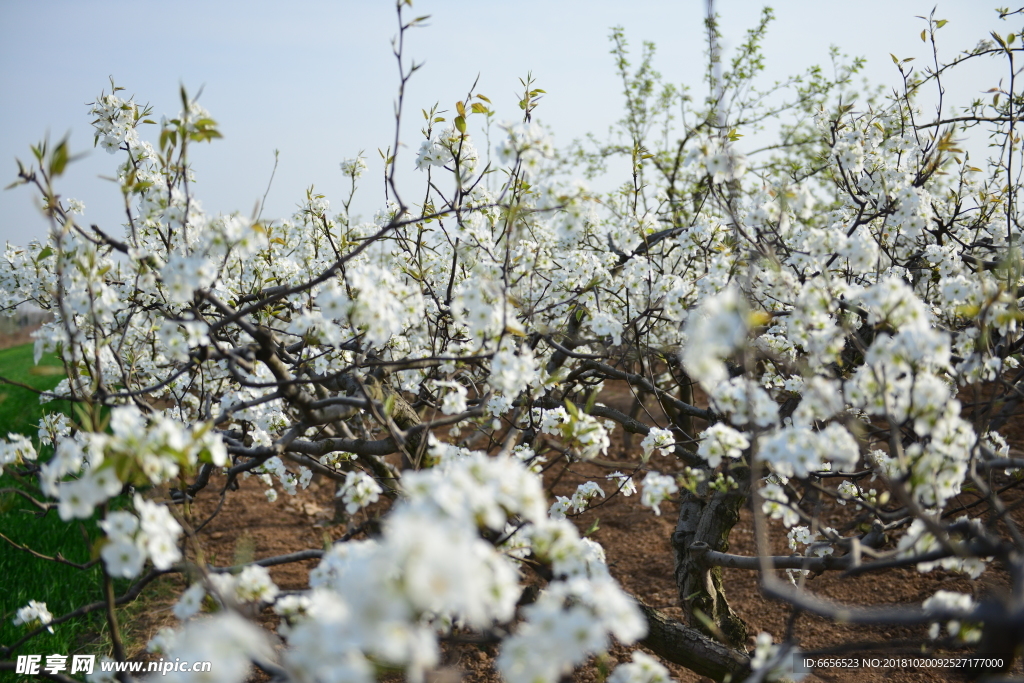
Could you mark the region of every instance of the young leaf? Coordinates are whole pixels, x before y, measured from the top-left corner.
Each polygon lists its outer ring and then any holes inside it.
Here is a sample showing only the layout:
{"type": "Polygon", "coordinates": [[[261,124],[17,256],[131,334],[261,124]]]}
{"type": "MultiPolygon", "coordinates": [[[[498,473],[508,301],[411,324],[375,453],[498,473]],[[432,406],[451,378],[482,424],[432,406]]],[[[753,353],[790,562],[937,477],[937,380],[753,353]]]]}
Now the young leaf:
{"type": "Polygon", "coordinates": [[[566,399],[565,404],[568,414],[575,419],[579,419],[579,411],[577,407],[570,400],[566,399]]]}
{"type": "Polygon", "coordinates": [[[65,139],[58,144],[51,157],[49,165],[49,174],[53,177],[60,176],[63,172],[68,161],[67,141],[65,139]]]}

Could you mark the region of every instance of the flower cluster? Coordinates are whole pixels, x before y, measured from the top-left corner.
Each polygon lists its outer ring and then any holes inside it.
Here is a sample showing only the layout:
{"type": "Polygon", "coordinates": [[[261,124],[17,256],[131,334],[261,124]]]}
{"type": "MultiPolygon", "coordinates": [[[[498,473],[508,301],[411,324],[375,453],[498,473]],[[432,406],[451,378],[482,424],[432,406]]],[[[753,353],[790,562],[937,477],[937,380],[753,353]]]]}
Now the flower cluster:
{"type": "MultiPolygon", "coordinates": [[[[13,622],[15,626],[23,625],[29,628],[37,628],[49,624],[53,619],[52,615],[49,611],[45,602],[39,602],[31,599],[27,605],[18,609],[14,618],[13,622]]],[[[54,628],[48,625],[47,629],[52,633],[54,628]]]]}
{"type": "Polygon", "coordinates": [[[379,484],[368,474],[360,470],[347,472],[345,480],[339,488],[336,495],[342,499],[349,514],[353,514],[359,510],[377,501],[383,490],[379,484]]]}
{"type": "Polygon", "coordinates": [[[657,515],[661,515],[660,504],[669,499],[679,490],[675,478],[652,471],[646,474],[642,482],[641,504],[651,508],[657,515]]]}
{"type": "Polygon", "coordinates": [[[166,506],[147,501],[138,494],[133,498],[138,517],[126,511],[111,511],[100,524],[107,536],[107,542],[100,552],[108,574],[131,579],[139,575],[147,558],[151,559],[156,569],[165,570],[182,558],[178,545],[178,538],[183,531],[166,506]]]}

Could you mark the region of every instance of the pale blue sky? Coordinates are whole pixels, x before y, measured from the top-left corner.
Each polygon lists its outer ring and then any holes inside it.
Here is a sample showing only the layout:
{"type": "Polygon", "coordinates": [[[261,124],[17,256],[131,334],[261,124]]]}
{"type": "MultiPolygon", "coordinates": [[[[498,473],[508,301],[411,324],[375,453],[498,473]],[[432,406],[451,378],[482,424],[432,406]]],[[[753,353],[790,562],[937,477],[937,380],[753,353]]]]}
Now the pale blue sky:
{"type": "MultiPolygon", "coordinates": [[[[29,147],[48,131],[53,140],[70,131],[73,151],[91,152],[70,168],[58,186],[62,195],[86,202],[85,220],[117,233],[124,216],[116,186],[98,176],[113,174],[118,159],[93,146],[86,106],[113,78],[139,101],[152,103],[156,116],[177,114],[179,82],[193,92],[203,86],[201,101],[219,123],[224,139],[195,150],[196,192],[208,212],[250,211],[266,187],[277,148],[280,162],[264,217],[287,217],[312,183],[338,207],[346,188],[338,162],[364,149],[371,167],[355,207],[366,218],[383,203],[377,148],[391,144],[397,76],[389,42],[397,27],[391,0],[152,2],[148,0],[0,0],[0,187],[16,179],[15,157],[29,159],[29,147]]],[[[418,177],[411,171],[423,109],[438,101],[449,110],[480,73],[478,91],[492,98],[500,120],[517,118],[517,79],[530,71],[547,94],[536,116],[551,127],[560,146],[590,131],[601,133],[621,115],[621,98],[607,39],[611,25],[623,25],[637,55],[644,40],[658,43],[657,67],[667,79],[701,88],[703,1],[599,0],[416,0],[410,16],[432,14],[428,27],[410,32],[406,54],[426,64],[411,82],[407,98],[403,180],[413,184],[418,177]]],[[[847,53],[868,57],[868,78],[894,86],[899,80],[888,53],[923,60],[928,55],[918,36],[935,0],[860,0],[856,3],[825,0],[780,0],[771,4],[778,15],[765,46],[768,78],[780,78],[826,60],[830,43],[847,53]]],[[[964,1],[939,3],[936,17],[950,20],[941,32],[943,56],[950,57],[997,29],[1004,33],[1018,27],[998,21],[992,8],[1006,2],[964,1]]],[[[21,244],[44,235],[45,225],[26,187],[0,192],[0,240],[21,244]]],[[[762,3],[720,0],[728,49],[754,23],[762,3]]],[[[994,61],[948,84],[965,99],[996,85],[1005,70],[994,61]]],[[[144,132],[154,140],[156,126],[144,132]]]]}

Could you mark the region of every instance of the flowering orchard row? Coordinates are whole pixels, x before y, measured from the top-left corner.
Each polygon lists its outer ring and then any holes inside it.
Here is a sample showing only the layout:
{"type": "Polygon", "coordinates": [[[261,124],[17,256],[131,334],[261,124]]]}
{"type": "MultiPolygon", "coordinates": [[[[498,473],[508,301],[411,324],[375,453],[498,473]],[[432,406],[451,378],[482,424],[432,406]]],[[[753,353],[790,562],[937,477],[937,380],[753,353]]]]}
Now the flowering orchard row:
{"type": "MultiPolygon", "coordinates": [[[[746,626],[725,601],[719,566],[755,569],[767,595],[825,617],[859,623],[931,624],[936,646],[977,648],[1024,617],[1024,541],[1003,501],[1024,464],[999,433],[1020,404],[1022,262],[1017,196],[1022,165],[1014,66],[1016,33],[995,34],[951,62],[915,70],[896,59],[906,87],[891,97],[851,90],[859,62],[839,62],[832,78],[816,69],[763,90],[760,43],[772,14],[768,10],[734,54],[720,53],[717,18],[708,16],[708,68],[702,97],[661,81],[648,48],[634,68],[621,30],[612,35],[627,111],[609,143],[557,151],[534,116],[544,91],[524,79],[519,121],[497,125],[492,101],[472,89],[450,111],[424,110],[423,139],[413,159],[396,142],[385,150],[384,205],[371,221],[360,222],[347,211],[367,164],[359,157],[340,164],[352,187],[339,212],[311,188],[295,215],[285,220],[204,213],[188,151],[220,136],[214,119],[182,89],[182,111],[160,121],[117,86],[90,105],[97,144],[121,159],[115,172],[126,202],[124,226],[91,225],[80,202],[61,198],[57,184],[68,159],[67,144],[39,145],[18,180],[40,192],[51,227],[45,241],[7,248],[0,268],[2,306],[30,301],[54,315],[36,335],[36,353],[57,352],[68,378],[42,399],[66,398],[76,410],[47,415],[32,438],[11,435],[0,450],[0,465],[34,486],[20,494],[69,523],[99,514],[105,536],[96,549],[107,581],[133,579],[126,601],[162,573],[184,572],[192,582],[173,609],[181,627],[162,631],[149,646],[169,658],[215,662],[216,681],[243,681],[252,662],[283,680],[362,683],[395,668],[417,682],[441,662],[441,639],[498,643],[497,669],[509,683],[552,683],[612,644],[645,643],[659,655],[711,676],[783,677],[792,647],[761,634],[748,654],[746,626]],[[270,503],[321,476],[335,481],[351,530],[332,546],[228,569],[198,562],[206,524],[190,506],[195,497],[230,496],[238,477],[260,478],[270,503]],[[611,576],[601,546],[582,536],[570,519],[601,499],[638,493],[652,514],[680,513],[672,538],[684,623],[673,622],[635,601],[611,576]],[[810,571],[883,571],[907,565],[968,573],[1008,572],[1013,598],[1002,604],[940,590],[921,605],[892,610],[823,603],[803,583],[810,571]],[[971,60],[1003,60],[1009,76],[992,98],[923,114],[915,102],[950,69],[971,60]],[[569,497],[548,498],[540,475],[582,461],[616,465],[569,497]],[[282,594],[265,566],[319,557],[306,592],[282,594]],[[722,552],[743,504],[753,509],[759,556],[741,557],[722,552]],[[566,171],[597,174],[612,155],[626,158],[631,172],[618,189],[599,195],[566,171]],[[638,396],[632,415],[601,404],[599,391],[609,381],[627,384],[638,396]],[[744,157],[737,145],[768,122],[778,123],[779,143],[744,157]],[[956,142],[967,130],[991,136],[990,160],[969,160],[956,142]],[[639,450],[612,464],[607,456],[614,431],[642,436],[639,450]],[[266,607],[281,616],[279,648],[251,616],[266,607]],[[770,557],[768,533],[782,524],[794,556],[770,557]],[[396,168],[419,168],[419,187],[399,186],[396,168]],[[502,139],[493,149],[476,146],[480,127],[502,139]],[[838,510],[844,524],[827,526],[818,517],[825,507],[838,510]],[[978,504],[965,509],[957,497],[969,488],[978,504]]],[[[17,613],[26,638],[0,647],[6,658],[31,646],[31,636],[66,620],[35,600],[17,613]]],[[[616,683],[662,681],[668,673],[656,659],[639,651],[610,675],[616,683]]],[[[399,119],[412,67],[403,50],[412,27],[398,2],[399,119]]],[[[945,22],[929,17],[921,37],[934,45],[945,22]]],[[[113,657],[126,658],[115,631],[113,657]]]]}

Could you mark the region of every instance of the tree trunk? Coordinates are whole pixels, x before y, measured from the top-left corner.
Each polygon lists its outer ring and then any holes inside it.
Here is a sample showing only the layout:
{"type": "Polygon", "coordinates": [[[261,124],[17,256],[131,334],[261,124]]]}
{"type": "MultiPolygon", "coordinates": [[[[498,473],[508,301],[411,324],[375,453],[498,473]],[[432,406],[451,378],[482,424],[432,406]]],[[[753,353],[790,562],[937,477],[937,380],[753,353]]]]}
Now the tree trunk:
{"type": "Polygon", "coordinates": [[[695,543],[703,543],[712,549],[727,553],[729,533],[739,519],[739,513],[749,489],[749,475],[745,467],[732,473],[739,483],[737,488],[726,493],[708,491],[705,483],[696,494],[684,490],[676,529],[672,536],[672,543],[675,554],[675,577],[681,605],[689,625],[705,634],[733,647],[743,647],[747,638],[747,626],[729,605],[722,585],[721,568],[704,566],[698,555],[690,553],[690,547],[695,543]]]}
{"type": "Polygon", "coordinates": [[[743,652],[723,645],[700,632],[672,619],[644,604],[639,603],[648,623],[648,634],[640,643],[664,659],[685,667],[700,675],[709,677],[717,681],[730,681],[735,682],[743,680],[749,671],[749,657],[743,652]]]}

